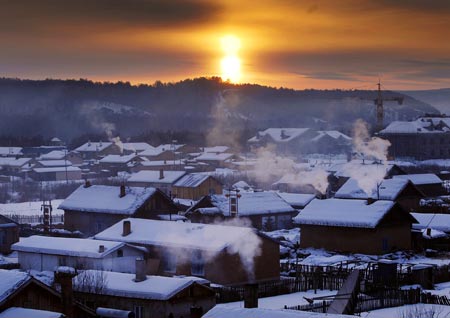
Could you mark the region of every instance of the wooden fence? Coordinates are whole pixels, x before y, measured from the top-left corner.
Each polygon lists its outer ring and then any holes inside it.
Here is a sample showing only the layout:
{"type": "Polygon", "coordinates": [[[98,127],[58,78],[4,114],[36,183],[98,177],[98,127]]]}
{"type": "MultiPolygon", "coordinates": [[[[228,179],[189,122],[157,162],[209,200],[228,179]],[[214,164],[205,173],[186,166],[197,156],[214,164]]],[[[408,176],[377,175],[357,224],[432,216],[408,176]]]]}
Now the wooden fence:
{"type": "MultiPolygon", "coordinates": [[[[325,289],[332,290],[338,290],[345,281],[346,277],[340,277],[329,274],[320,273],[320,275],[314,273],[310,275],[305,274],[297,278],[287,278],[275,281],[263,282],[258,284],[258,298],[275,296],[309,290],[321,290],[325,289]]],[[[216,292],[216,299],[217,303],[224,303],[238,301],[242,301],[244,298],[244,286],[224,286],[220,287],[212,287],[216,292]]]]}
{"type": "MultiPolygon", "coordinates": [[[[23,215],[12,214],[8,215],[4,215],[16,222],[20,224],[43,224],[43,215],[23,215]]],[[[52,222],[53,224],[60,223],[64,223],[64,215],[60,214],[62,215],[52,215],[52,222]]]]}

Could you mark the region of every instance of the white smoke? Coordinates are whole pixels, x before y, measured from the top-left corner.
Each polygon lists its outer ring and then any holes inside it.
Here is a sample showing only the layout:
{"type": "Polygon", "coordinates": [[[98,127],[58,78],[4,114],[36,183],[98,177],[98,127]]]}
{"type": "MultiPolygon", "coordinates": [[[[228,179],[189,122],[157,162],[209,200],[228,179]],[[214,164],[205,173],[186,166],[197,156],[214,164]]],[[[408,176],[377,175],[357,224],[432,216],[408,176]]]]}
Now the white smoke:
{"type": "Polygon", "coordinates": [[[267,145],[269,146],[259,148],[256,152],[257,159],[252,173],[258,182],[266,183],[280,180],[281,178],[283,183],[288,183],[297,186],[306,186],[310,185],[314,187],[316,191],[325,194],[328,187],[328,172],[324,169],[319,167],[311,168],[300,167],[292,158],[281,156],[276,154],[274,145],[267,145]]]}
{"type": "Polygon", "coordinates": [[[119,136],[112,138],[109,139],[119,148],[121,154],[123,154],[124,147],[122,142],[119,136]]]}
{"type": "Polygon", "coordinates": [[[391,145],[389,141],[376,137],[370,137],[368,129],[368,124],[359,118],[355,123],[353,129],[353,148],[356,153],[362,156],[363,160],[363,165],[359,162],[352,161],[344,165],[342,171],[347,175],[356,180],[360,188],[370,196],[375,192],[377,187],[383,180],[389,167],[387,163],[388,148],[391,145]],[[370,161],[366,165],[366,159],[370,161]],[[370,160],[375,160],[374,164],[370,160]]]}

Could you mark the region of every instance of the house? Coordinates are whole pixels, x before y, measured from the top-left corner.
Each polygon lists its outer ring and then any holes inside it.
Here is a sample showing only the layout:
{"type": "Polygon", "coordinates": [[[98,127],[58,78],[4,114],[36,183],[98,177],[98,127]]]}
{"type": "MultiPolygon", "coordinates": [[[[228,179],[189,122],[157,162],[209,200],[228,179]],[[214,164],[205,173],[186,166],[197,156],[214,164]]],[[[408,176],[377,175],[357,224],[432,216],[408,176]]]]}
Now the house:
{"type": "Polygon", "coordinates": [[[436,250],[443,250],[448,251],[450,248],[450,214],[426,213],[410,213],[419,223],[413,224],[413,229],[419,233],[419,242],[417,243],[421,248],[423,250],[428,248],[436,250]]]}
{"type": "Polygon", "coordinates": [[[396,176],[394,178],[410,180],[415,186],[427,196],[437,196],[447,194],[446,190],[443,186],[443,182],[437,175],[430,173],[423,174],[411,174],[396,176]]]}
{"type": "Polygon", "coordinates": [[[124,142],[126,143],[122,143],[123,149],[123,153],[124,155],[131,154],[138,154],[138,153],[149,149],[153,149],[154,147],[147,143],[143,142],[124,142]]]}
{"type": "Polygon", "coordinates": [[[235,157],[235,155],[231,153],[207,153],[205,152],[196,157],[195,156],[195,161],[205,163],[213,167],[218,168],[224,168],[229,166],[231,162],[235,157]]]}
{"type": "Polygon", "coordinates": [[[298,154],[302,152],[302,147],[313,137],[317,136],[318,133],[309,128],[269,128],[263,131],[259,131],[256,136],[249,139],[248,143],[252,149],[274,145],[277,153],[286,154],[298,154]]]}
{"type": "MultiPolygon", "coordinates": [[[[29,273],[12,270],[4,270],[0,269],[0,280],[1,284],[0,301],[0,312],[3,312],[9,308],[14,307],[33,309],[63,313],[69,318],[92,318],[96,317],[95,312],[89,309],[85,306],[73,300],[73,298],[65,297],[59,292],[34,278],[29,273]]],[[[23,316],[26,317],[35,317],[33,316],[23,316]]]]}
{"type": "Polygon", "coordinates": [[[369,199],[378,200],[385,200],[394,201],[400,204],[401,207],[407,211],[417,211],[420,205],[420,200],[426,196],[423,193],[407,179],[401,178],[385,179],[378,183],[373,183],[373,186],[368,193],[362,189],[362,186],[366,186],[363,181],[360,185],[356,179],[350,178],[335,194],[335,198],[344,199],[361,199],[365,200],[369,199]]]}
{"type": "Polygon", "coordinates": [[[135,273],[135,258],[145,258],[146,250],[141,248],[132,246],[121,242],[106,241],[87,239],[57,237],[39,236],[35,235],[30,237],[20,239],[20,241],[12,246],[13,251],[17,251],[19,264],[22,270],[53,271],[60,266],[69,266],[78,269],[99,269],[107,271],[112,271],[130,273],[135,273]]]}
{"type": "Polygon", "coordinates": [[[239,193],[235,196],[231,195],[208,195],[199,200],[195,205],[188,209],[185,215],[193,222],[197,223],[212,224],[221,221],[239,218],[241,224],[247,224],[255,228],[269,231],[274,230],[292,228],[292,218],[299,212],[293,208],[275,192],[254,192],[252,193],[239,193]]]}
{"type": "Polygon", "coordinates": [[[57,159],[53,160],[39,160],[35,162],[34,168],[42,168],[61,167],[72,166],[72,164],[70,161],[62,159],[57,159]]]}
{"type": "Polygon", "coordinates": [[[20,157],[23,155],[22,151],[22,147],[0,147],[0,157],[20,157]]]}
{"type": "Polygon", "coordinates": [[[160,170],[167,171],[182,171],[186,166],[184,160],[149,160],[144,157],[140,157],[136,165],[130,169],[133,172],[138,172],[143,170],[147,170],[160,171],[160,170]]]}
{"type": "Polygon", "coordinates": [[[32,169],[29,174],[32,179],[36,181],[51,181],[74,180],[82,180],[82,171],[80,168],[72,166],[67,166],[65,167],[57,167],[35,168],[32,169]]]}
{"type": "Polygon", "coordinates": [[[80,231],[86,236],[91,236],[103,230],[121,220],[128,217],[137,217],[145,219],[157,219],[165,215],[177,214],[178,210],[176,206],[169,197],[159,190],[154,188],[115,186],[91,185],[87,184],[81,186],[60,204],[58,208],[64,210],[64,229],[71,231],[80,231]]]}
{"type": "Polygon", "coordinates": [[[279,279],[279,246],[277,242],[251,228],[231,226],[198,224],[194,223],[160,221],[129,218],[117,223],[95,236],[95,239],[104,240],[120,241],[130,244],[143,246],[148,249],[150,254],[146,261],[147,273],[151,275],[179,275],[198,276],[219,284],[240,284],[250,281],[258,281],[279,279]]]}
{"type": "Polygon", "coordinates": [[[19,241],[19,224],[8,218],[0,214],[0,253],[7,254],[11,253],[11,245],[19,241]]]}
{"type": "Polygon", "coordinates": [[[201,280],[191,277],[175,277],[149,276],[137,273],[133,274],[88,270],[80,273],[74,279],[74,289],[76,298],[94,308],[113,308],[121,310],[134,312],[136,318],[191,317],[191,307],[202,313],[207,311],[215,305],[215,292],[204,284],[205,280],[201,280]],[[97,281],[91,278],[98,278],[97,281]]]}
{"type": "Polygon", "coordinates": [[[418,160],[439,159],[447,159],[450,155],[450,118],[444,116],[421,117],[413,121],[395,121],[391,123],[384,129],[379,132],[380,137],[388,140],[391,144],[388,150],[390,155],[394,158],[406,158],[418,160]]]}
{"type": "Polygon", "coordinates": [[[351,152],[352,139],[348,136],[338,131],[334,130],[329,130],[327,131],[317,131],[318,135],[310,139],[304,146],[302,150],[303,153],[307,153],[334,154],[347,154],[351,152]]]}
{"type": "Polygon", "coordinates": [[[210,147],[203,147],[202,149],[204,153],[224,153],[229,152],[230,148],[227,146],[214,146],[210,147]]]}
{"type": "Polygon", "coordinates": [[[166,171],[161,169],[158,171],[149,170],[147,171],[140,171],[136,173],[131,175],[127,182],[130,186],[139,187],[154,187],[159,189],[168,195],[171,195],[173,184],[187,173],[184,171],[166,171]]]}
{"type": "Polygon", "coordinates": [[[99,168],[105,170],[109,170],[113,175],[117,175],[118,172],[123,171],[127,172],[132,170],[130,169],[137,165],[139,161],[141,161],[137,155],[132,153],[128,155],[108,155],[103,158],[99,160],[99,168]]]}
{"type": "Polygon", "coordinates": [[[31,167],[32,163],[32,159],[30,158],[26,158],[20,157],[22,158],[6,157],[0,157],[0,171],[2,174],[13,175],[17,175],[24,171],[23,170],[28,168],[31,167]]]}
{"type": "Polygon", "coordinates": [[[69,164],[74,165],[80,165],[83,163],[83,159],[81,155],[77,152],[73,151],[69,152],[66,151],[68,150],[54,150],[50,152],[45,154],[43,154],[36,159],[40,161],[55,160],[64,160],[68,162],[69,164]]]}
{"type": "Polygon", "coordinates": [[[316,196],[312,194],[292,193],[278,192],[277,194],[290,205],[295,209],[299,210],[305,208],[316,196]]]}
{"type": "Polygon", "coordinates": [[[176,160],[181,158],[179,154],[175,153],[174,149],[161,147],[157,147],[155,148],[151,148],[138,153],[139,156],[149,159],[147,160],[176,160]]]}
{"type": "Polygon", "coordinates": [[[122,152],[120,147],[116,143],[110,142],[104,142],[100,141],[98,142],[94,142],[89,141],[73,150],[80,154],[84,160],[96,159],[100,159],[108,155],[113,154],[120,155],[122,152]]]}
{"type": "Polygon", "coordinates": [[[333,251],[372,254],[381,254],[400,249],[405,250],[411,249],[411,224],[418,222],[411,215],[394,202],[383,200],[373,202],[362,200],[334,199],[321,200],[315,199],[306,206],[294,219],[294,223],[299,224],[301,233],[300,246],[305,247],[322,248],[333,251]]]}
{"type": "Polygon", "coordinates": [[[222,194],[223,187],[221,183],[215,178],[211,176],[204,174],[192,173],[185,175],[176,181],[172,187],[172,193],[173,197],[185,199],[198,200],[204,196],[210,194],[222,194]]]}

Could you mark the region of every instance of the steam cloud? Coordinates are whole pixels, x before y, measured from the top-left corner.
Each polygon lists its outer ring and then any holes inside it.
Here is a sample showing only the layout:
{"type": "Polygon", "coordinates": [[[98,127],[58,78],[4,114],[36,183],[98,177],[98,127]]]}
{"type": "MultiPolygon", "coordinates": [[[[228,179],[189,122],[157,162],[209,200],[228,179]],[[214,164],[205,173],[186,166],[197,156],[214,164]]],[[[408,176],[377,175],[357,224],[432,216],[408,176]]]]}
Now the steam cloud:
{"type": "Polygon", "coordinates": [[[373,194],[377,186],[384,178],[388,168],[387,161],[388,148],[391,145],[389,141],[376,137],[370,137],[368,129],[368,124],[359,118],[355,123],[353,129],[353,149],[365,159],[377,160],[377,164],[362,165],[358,162],[350,162],[344,165],[343,171],[352,178],[356,180],[360,188],[370,196],[373,194]]]}

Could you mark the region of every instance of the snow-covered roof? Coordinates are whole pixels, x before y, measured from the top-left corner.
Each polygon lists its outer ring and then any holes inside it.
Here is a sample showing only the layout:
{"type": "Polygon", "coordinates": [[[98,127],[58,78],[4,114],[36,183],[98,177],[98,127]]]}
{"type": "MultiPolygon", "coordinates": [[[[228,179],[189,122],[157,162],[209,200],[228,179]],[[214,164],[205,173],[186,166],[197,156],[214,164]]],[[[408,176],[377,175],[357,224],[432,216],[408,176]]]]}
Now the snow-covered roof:
{"type": "Polygon", "coordinates": [[[61,167],[68,166],[72,165],[70,161],[66,160],[41,160],[37,162],[44,167],[61,167]]]}
{"type": "Polygon", "coordinates": [[[181,166],[185,164],[183,161],[177,160],[148,160],[147,158],[143,157],[140,158],[145,158],[145,160],[144,160],[139,163],[140,165],[145,167],[156,166],[175,166],[173,165],[181,166]]]}
{"type": "Polygon", "coordinates": [[[75,149],[75,151],[80,152],[96,152],[105,150],[107,148],[112,145],[112,142],[105,142],[99,141],[101,142],[88,142],[75,149]]]}
{"type": "MultiPolygon", "coordinates": [[[[270,214],[278,213],[295,212],[296,210],[284,200],[275,192],[249,192],[245,193],[241,193],[241,196],[238,200],[238,215],[247,215],[270,214]]],[[[229,198],[224,195],[210,195],[209,197],[213,206],[218,208],[222,214],[228,216],[229,214],[229,198]]],[[[191,209],[194,210],[195,207],[191,209]]]]}
{"type": "Polygon", "coordinates": [[[335,318],[342,318],[346,317],[349,318],[355,316],[335,314],[329,315],[325,314],[305,311],[278,309],[252,308],[232,308],[220,305],[216,306],[207,312],[202,318],[270,318],[322,318],[326,317],[335,318]]]}
{"type": "Polygon", "coordinates": [[[94,239],[120,241],[130,243],[171,247],[181,247],[195,249],[215,251],[220,251],[229,246],[246,240],[250,235],[254,234],[254,230],[250,228],[244,227],[203,224],[196,223],[174,222],[162,221],[133,218],[129,218],[115,224],[97,235],[96,234],[94,239]],[[131,225],[131,233],[123,237],[123,221],[130,221],[131,225]]]}
{"type": "Polygon", "coordinates": [[[304,207],[308,204],[315,198],[315,194],[309,194],[289,193],[285,193],[279,192],[278,195],[289,204],[292,206],[297,206],[304,207]]]}
{"type": "Polygon", "coordinates": [[[317,141],[326,136],[328,136],[332,138],[337,140],[340,139],[343,141],[350,142],[352,138],[338,131],[334,130],[328,130],[326,131],[318,131],[318,135],[311,139],[313,141],[317,141]]]}
{"type": "Polygon", "coordinates": [[[224,161],[233,157],[233,154],[231,153],[202,153],[202,154],[195,158],[195,160],[200,161],[204,160],[207,161],[224,161]]]}
{"type": "Polygon", "coordinates": [[[130,161],[131,161],[137,157],[136,154],[132,153],[134,154],[124,155],[117,155],[111,154],[106,156],[99,161],[101,163],[122,163],[124,164],[129,162],[130,161]]]}
{"type": "Polygon", "coordinates": [[[0,166],[19,167],[21,167],[28,163],[30,160],[31,162],[31,158],[17,158],[17,159],[13,157],[0,157],[0,166]]]}
{"type": "Polygon", "coordinates": [[[449,127],[449,123],[448,119],[444,118],[431,118],[423,117],[413,121],[395,121],[391,123],[384,129],[380,131],[380,134],[386,134],[419,133],[442,133],[450,131],[449,127]]]}
{"type": "Polygon", "coordinates": [[[100,272],[95,270],[86,270],[74,278],[74,289],[76,290],[83,291],[82,287],[86,284],[83,279],[84,275],[95,277],[99,275],[104,275],[104,285],[100,293],[104,295],[132,298],[160,300],[167,300],[171,298],[181,291],[196,283],[194,279],[188,278],[156,276],[146,276],[146,280],[138,282],[135,282],[135,274],[104,271],[100,272]],[[77,283],[78,278],[82,284],[78,285],[77,283]]]}
{"type": "Polygon", "coordinates": [[[409,180],[415,185],[436,184],[442,184],[443,181],[435,174],[428,173],[426,174],[413,174],[403,175],[393,176],[394,179],[404,179],[409,180]]]}
{"type": "Polygon", "coordinates": [[[161,148],[150,148],[140,152],[139,151],[139,156],[147,156],[151,157],[159,155],[166,151],[169,151],[169,149],[162,150],[161,148]]]}
{"type": "Polygon", "coordinates": [[[64,150],[54,150],[46,154],[42,154],[38,159],[41,160],[60,160],[64,158],[67,152],[64,150]]]}
{"type": "Polygon", "coordinates": [[[288,142],[302,135],[306,132],[310,130],[310,128],[269,128],[263,131],[259,131],[257,135],[253,137],[248,140],[250,142],[255,142],[259,141],[262,137],[267,136],[271,138],[275,142],[288,142]]]}
{"type": "Polygon", "coordinates": [[[0,269],[0,304],[5,300],[14,292],[20,287],[27,283],[31,279],[30,275],[24,272],[0,269]]]}
{"type": "Polygon", "coordinates": [[[41,310],[33,309],[18,307],[11,307],[7,309],[0,313],[0,318],[25,318],[23,317],[30,318],[59,318],[66,317],[61,313],[50,311],[41,310]]]}
{"type": "Polygon", "coordinates": [[[312,201],[293,219],[295,223],[300,224],[328,226],[347,227],[375,228],[382,219],[391,209],[396,204],[392,201],[379,200],[369,204],[364,200],[338,199],[330,199],[322,200],[316,199],[312,201]]]}
{"type": "Polygon", "coordinates": [[[399,194],[403,191],[408,184],[410,180],[397,178],[391,179],[383,179],[378,188],[376,183],[370,193],[366,193],[361,187],[356,179],[350,178],[342,186],[335,194],[335,198],[348,199],[364,199],[371,198],[385,200],[395,200],[399,194]]]}
{"type": "Polygon", "coordinates": [[[119,197],[120,191],[120,187],[116,186],[94,185],[86,188],[83,184],[59,205],[58,209],[94,212],[116,214],[124,214],[131,215],[140,207],[156,192],[156,188],[132,187],[126,187],[126,195],[122,197],[119,197]]]}
{"type": "Polygon", "coordinates": [[[39,168],[34,168],[33,171],[37,173],[41,173],[60,172],[66,172],[64,171],[71,172],[81,172],[81,169],[77,167],[73,166],[69,166],[65,167],[64,166],[62,167],[57,167],[39,168]]]}
{"type": "Polygon", "coordinates": [[[125,245],[123,242],[105,241],[91,239],[71,238],[58,237],[40,236],[35,235],[30,237],[22,238],[16,243],[12,245],[12,249],[16,251],[25,252],[58,255],[63,255],[77,257],[102,258],[125,245]],[[104,246],[104,252],[99,252],[100,245],[104,246]]]}
{"type": "Polygon", "coordinates": [[[187,173],[184,171],[179,171],[163,170],[163,178],[160,178],[160,171],[158,170],[152,171],[154,170],[145,170],[132,174],[128,180],[128,182],[133,182],[156,183],[165,183],[172,184],[187,173]]]}
{"type": "Polygon", "coordinates": [[[174,186],[181,187],[196,187],[198,186],[206,180],[209,176],[209,175],[202,174],[196,173],[191,173],[193,174],[189,174],[185,175],[177,181],[174,185],[174,186]]]}
{"type": "Polygon", "coordinates": [[[147,143],[143,142],[125,142],[127,143],[122,143],[123,149],[128,151],[132,151],[134,152],[138,151],[138,152],[147,150],[148,149],[153,149],[154,147],[147,143]]]}
{"type": "Polygon", "coordinates": [[[176,151],[185,145],[186,144],[162,144],[156,147],[156,148],[162,151],[166,151],[168,150],[172,151],[176,151]]]}
{"type": "Polygon", "coordinates": [[[342,164],[337,164],[326,170],[331,171],[336,171],[334,176],[341,177],[350,177],[355,174],[363,176],[371,176],[375,175],[380,176],[380,175],[384,176],[388,175],[389,171],[395,166],[391,164],[381,164],[368,160],[363,161],[361,160],[353,160],[342,164]]]}
{"type": "Polygon", "coordinates": [[[0,147],[0,156],[10,156],[21,155],[22,153],[22,147],[0,147]]]}
{"type": "Polygon", "coordinates": [[[229,150],[229,147],[227,146],[214,146],[212,147],[204,147],[203,150],[204,153],[221,153],[225,152],[229,150]]]}
{"type": "Polygon", "coordinates": [[[420,223],[416,224],[412,224],[414,229],[423,229],[430,228],[445,232],[450,234],[450,214],[425,213],[411,213],[411,215],[420,223]]]}

